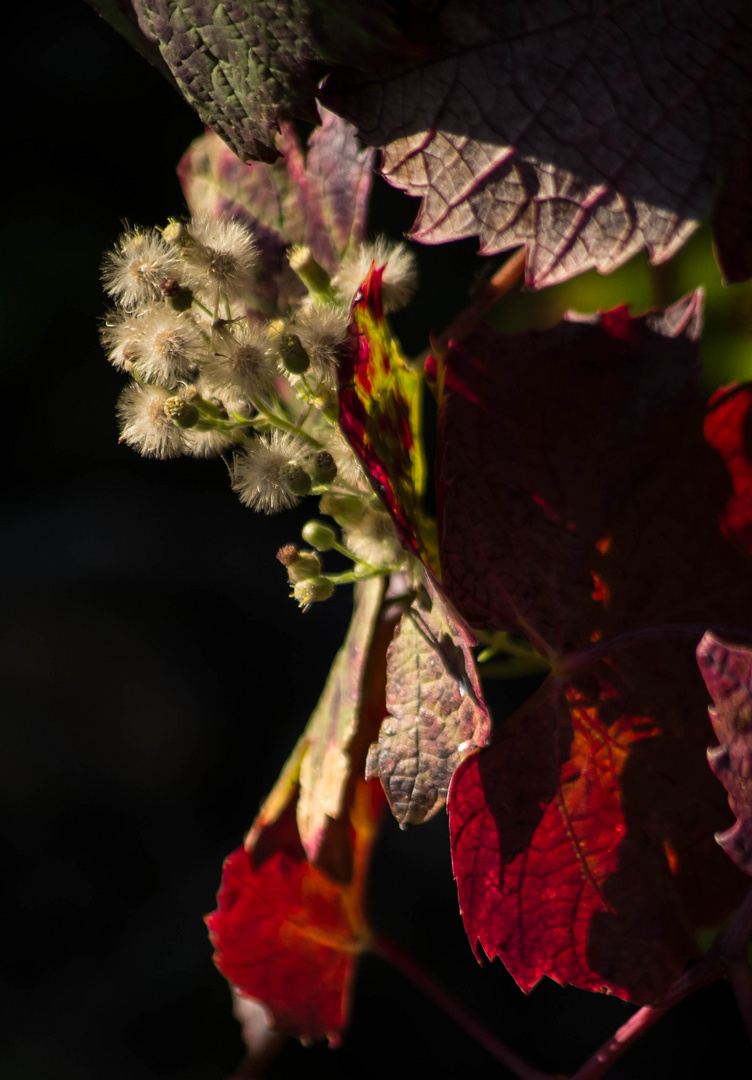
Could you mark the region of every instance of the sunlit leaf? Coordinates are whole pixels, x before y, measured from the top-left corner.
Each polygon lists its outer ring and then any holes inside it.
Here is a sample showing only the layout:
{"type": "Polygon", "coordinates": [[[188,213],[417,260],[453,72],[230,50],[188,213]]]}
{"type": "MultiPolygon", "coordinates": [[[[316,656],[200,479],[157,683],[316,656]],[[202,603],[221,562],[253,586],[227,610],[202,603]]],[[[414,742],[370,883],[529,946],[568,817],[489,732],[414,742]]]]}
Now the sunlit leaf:
{"type": "Polygon", "coordinates": [[[239,848],[225,862],[216,912],[206,918],[218,968],[242,995],[259,1000],[271,1012],[275,1029],[310,1042],[328,1037],[330,1045],[337,1045],[348,1020],[352,984],[358,955],[370,945],[371,935],[363,910],[364,885],[382,799],[378,784],[358,781],[348,816],[353,872],[349,882],[337,882],[309,863],[296,837],[293,802],[264,835],[263,850],[239,848]]]}
{"type": "Polygon", "coordinates": [[[490,735],[490,718],[478,680],[468,637],[454,612],[428,574],[424,575],[426,590],[420,590],[411,608],[402,616],[387,656],[386,708],[389,712],[380,729],[378,741],[370,749],[367,762],[367,776],[381,779],[394,816],[403,826],[426,822],[444,807],[450,782],[457,765],[475,749],[486,744],[490,735]]]}
{"type": "Polygon", "coordinates": [[[339,371],[339,418],[341,427],[364,466],[371,483],[393,519],[400,541],[406,549],[427,559],[427,543],[420,505],[424,484],[424,469],[420,439],[422,374],[409,367],[399,353],[384,316],[381,298],[383,268],[373,265],[352,305],[350,347],[344,354],[339,371]]]}
{"type": "Polygon", "coordinates": [[[709,632],[703,638],[697,650],[698,663],[715,705],[710,709],[710,717],[719,745],[708,751],[708,759],[712,770],[727,790],[730,806],[737,819],[734,825],[716,838],[721,847],[740,868],[752,877],[752,649],[748,646],[726,644],[709,632]]]}
{"type": "Polygon", "coordinates": [[[477,235],[486,254],[527,244],[526,280],[534,287],[551,284],[593,267],[608,273],[645,246],[656,263],[672,257],[701,221],[714,214],[718,258],[727,279],[735,281],[752,276],[752,165],[750,127],[752,20],[745,0],[721,0],[709,7],[700,0],[629,0],[616,6],[604,0],[580,5],[550,0],[534,4],[521,0],[492,4],[484,0],[452,0],[420,28],[427,53],[371,71],[334,73],[323,93],[327,104],[355,123],[366,143],[383,148],[383,173],[390,182],[422,200],[412,237],[431,244],[477,235]]]}

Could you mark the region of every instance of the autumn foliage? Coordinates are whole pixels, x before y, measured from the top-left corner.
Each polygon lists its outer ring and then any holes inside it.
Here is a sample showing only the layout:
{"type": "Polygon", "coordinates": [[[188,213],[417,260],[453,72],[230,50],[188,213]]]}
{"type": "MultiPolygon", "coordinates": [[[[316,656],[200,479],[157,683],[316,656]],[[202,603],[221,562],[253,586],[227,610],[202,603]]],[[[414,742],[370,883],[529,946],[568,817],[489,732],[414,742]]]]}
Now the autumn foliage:
{"type": "MultiPolygon", "coordinates": [[[[369,506],[390,519],[403,552],[398,568],[358,583],[351,626],[315,711],[244,842],[225,862],[216,912],[207,918],[217,966],[241,995],[263,1002],[276,1029],[308,1041],[344,1035],[358,955],[379,945],[365,913],[369,858],[386,805],[403,827],[416,826],[447,808],[460,914],[475,956],[500,959],[525,993],[543,978],[661,1009],[714,933],[740,909],[752,871],[750,692],[752,681],[752,393],[750,384],[722,388],[710,399],[698,388],[704,299],[700,290],[639,315],[622,306],[595,314],[569,313],[552,328],[508,335],[482,322],[478,301],[454,335],[441,314],[420,358],[406,360],[385,313],[387,261],[373,260],[358,282],[338,356],[333,416],[367,476],[369,506]],[[531,663],[546,677],[510,717],[492,719],[484,694],[484,671],[509,658],[531,663]],[[422,416],[436,413],[436,461],[427,462],[422,416]]],[[[235,21],[224,18],[230,6],[133,0],[141,30],[202,116],[238,153],[209,131],[184,157],[179,173],[192,212],[237,218],[254,227],[267,266],[255,314],[274,319],[302,305],[305,290],[286,262],[290,244],[304,245],[328,281],[364,239],[375,147],[387,181],[421,200],[411,237],[427,245],[477,236],[482,255],[524,247],[524,283],[536,289],[593,268],[609,273],[643,248],[659,264],[678,251],[703,219],[712,219],[719,272],[730,282],[752,276],[750,12],[742,1],[592,4],[454,2],[395,6],[267,2],[245,5],[281,26],[274,55],[245,8],[235,21]],[[234,54],[227,44],[250,49],[243,93],[223,91],[234,54]],[[305,144],[293,120],[320,121],[305,144]]]]}

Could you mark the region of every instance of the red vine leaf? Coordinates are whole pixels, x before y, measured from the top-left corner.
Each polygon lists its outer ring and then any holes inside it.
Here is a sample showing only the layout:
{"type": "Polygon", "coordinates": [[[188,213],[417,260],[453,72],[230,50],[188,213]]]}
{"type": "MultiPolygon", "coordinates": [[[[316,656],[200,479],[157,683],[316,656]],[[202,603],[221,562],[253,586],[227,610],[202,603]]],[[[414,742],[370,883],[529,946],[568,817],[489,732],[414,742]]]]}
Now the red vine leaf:
{"type": "Polygon", "coordinates": [[[745,0],[720,0],[710,8],[700,0],[671,0],[658,6],[650,0],[578,5],[552,0],[532,5],[524,0],[496,4],[483,0],[453,0],[421,27],[429,53],[364,72],[336,72],[324,89],[325,103],[355,123],[366,143],[383,148],[383,173],[392,184],[423,200],[411,236],[428,244],[478,235],[483,254],[528,245],[527,282],[535,287],[552,284],[592,267],[608,273],[645,246],[655,263],[669,259],[714,207],[719,262],[728,280],[742,280],[752,275],[752,156],[750,152],[752,19],[745,0]]]}
{"type": "MultiPolygon", "coordinates": [[[[490,959],[499,956],[523,990],[529,991],[543,975],[589,990],[606,990],[639,1003],[658,999],[695,950],[681,916],[665,852],[666,834],[635,838],[624,789],[640,743],[661,735],[651,720],[629,714],[616,687],[600,680],[583,690],[570,687],[565,691],[552,678],[495,736],[491,747],[468,759],[457,772],[450,794],[450,822],[454,870],[465,927],[476,954],[478,941],[490,959]]],[[[643,826],[666,815],[676,794],[675,778],[666,779],[655,769],[652,808],[638,807],[643,826]]]]}
{"type": "Polygon", "coordinates": [[[473,643],[428,573],[424,574],[425,585],[409,610],[402,617],[387,654],[386,717],[380,729],[378,741],[371,746],[367,761],[367,776],[380,778],[395,818],[404,826],[426,822],[444,807],[450,782],[459,762],[480,746],[486,745],[490,735],[490,717],[482,695],[470,647],[473,643]]]}
{"type": "Polygon", "coordinates": [[[556,675],[537,699],[504,724],[489,746],[462,763],[454,777],[448,802],[461,907],[472,942],[505,962],[527,990],[542,974],[589,989],[603,988],[636,1001],[657,1000],[694,951],[693,932],[717,927],[740,900],[745,879],[711,839],[730,824],[723,789],[708,771],[704,755],[710,736],[690,637],[671,641],[674,622],[699,635],[698,626],[748,626],[752,599],[749,524],[752,460],[749,450],[750,388],[722,392],[705,411],[693,388],[696,300],[688,300],[661,315],[632,320],[622,310],[511,342],[487,330],[451,349],[441,376],[440,476],[442,563],[447,591],[467,619],[523,633],[548,656],[556,675]],[[461,537],[467,547],[464,568],[457,555],[461,537]],[[467,436],[461,452],[455,448],[460,426],[467,436]]]}
{"type": "Polygon", "coordinates": [[[367,209],[372,180],[373,152],[359,146],[351,125],[323,109],[320,126],[312,133],[305,153],[291,124],[282,124],[276,143],[282,158],[273,164],[245,164],[211,131],[190,144],[177,170],[191,213],[240,218],[252,226],[264,255],[265,276],[257,284],[259,305],[267,312],[286,311],[291,299],[302,295],[302,286],[289,267],[284,253],[290,244],[307,244],[317,261],[333,274],[338,269],[340,260],[349,247],[361,242],[365,233],[367,209]]]}
{"type": "Polygon", "coordinates": [[[385,714],[384,697],[386,650],[394,628],[394,615],[380,617],[385,586],[382,579],[359,583],[350,630],[337,658],[317,707],[248,834],[244,847],[233,853],[225,863],[217,911],[207,918],[218,968],[242,996],[258,1000],[272,1015],[275,1029],[311,1041],[326,1037],[336,1045],[347,1021],[351,988],[358,954],[369,946],[371,936],[363,909],[368,864],[384,802],[381,786],[363,778],[367,750],[385,714]]]}
{"type": "Polygon", "coordinates": [[[357,782],[349,814],[349,834],[352,851],[352,876],[347,883],[336,881],[308,862],[296,835],[293,802],[264,836],[263,850],[239,848],[225,862],[216,912],[206,918],[218,968],[241,994],[261,1001],[273,1015],[275,1029],[308,1042],[328,1038],[331,1046],[338,1044],[348,1019],[351,991],[358,955],[370,946],[371,935],[363,910],[365,878],[383,799],[379,786],[362,780],[357,782]]]}
{"type": "Polygon", "coordinates": [[[541,648],[563,651],[587,641],[591,632],[593,593],[598,541],[609,535],[615,510],[662,458],[667,440],[677,435],[676,408],[694,394],[701,299],[697,293],[660,315],[632,319],[623,307],[586,320],[572,316],[549,331],[506,337],[486,326],[450,348],[441,373],[438,464],[439,529],[443,587],[462,615],[477,629],[509,630],[526,635],[541,648]]]}
{"type": "Polygon", "coordinates": [[[383,268],[373,265],[352,305],[350,328],[350,347],[344,352],[339,369],[339,419],[341,428],[364,466],[371,483],[393,519],[400,541],[407,550],[425,558],[427,543],[420,507],[420,498],[424,484],[424,469],[419,440],[422,374],[410,369],[400,355],[385,320],[381,297],[383,268]]]}
{"type": "Polygon", "coordinates": [[[745,384],[718,391],[711,400],[705,424],[705,439],[723,457],[734,491],[722,513],[720,527],[724,536],[740,550],[752,553],[752,472],[750,468],[750,453],[752,430],[752,386],[745,384]]]}
{"type": "Polygon", "coordinates": [[[711,722],[720,745],[708,751],[708,759],[712,770],[727,790],[730,806],[737,819],[733,826],[716,837],[719,844],[739,868],[752,877],[752,650],[747,646],[726,644],[711,633],[706,633],[697,649],[698,662],[709,692],[715,704],[709,711],[711,722]]]}

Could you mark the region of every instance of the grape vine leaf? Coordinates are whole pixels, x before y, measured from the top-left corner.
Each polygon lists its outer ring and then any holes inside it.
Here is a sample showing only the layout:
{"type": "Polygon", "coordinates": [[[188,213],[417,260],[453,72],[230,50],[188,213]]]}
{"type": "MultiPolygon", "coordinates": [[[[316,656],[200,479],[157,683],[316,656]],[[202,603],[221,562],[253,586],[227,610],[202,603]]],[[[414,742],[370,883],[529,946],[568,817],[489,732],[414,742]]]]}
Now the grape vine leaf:
{"type": "Polygon", "coordinates": [[[352,875],[347,882],[335,881],[306,859],[295,826],[295,803],[291,801],[280,816],[265,828],[249,851],[243,846],[231,854],[225,862],[217,910],[206,919],[218,969],[242,995],[262,1002],[273,1016],[275,1029],[309,1042],[327,1038],[336,1047],[347,1024],[352,986],[358,955],[370,946],[371,934],[363,909],[365,881],[383,799],[379,784],[357,780],[348,812],[348,837],[352,852],[352,875]]]}
{"type": "Polygon", "coordinates": [[[386,709],[384,698],[386,651],[394,629],[394,615],[380,616],[385,591],[383,578],[374,578],[356,584],[353,615],[345,640],[335,658],[319,701],[256,819],[247,839],[247,846],[254,849],[264,832],[283,814],[291,802],[295,802],[297,831],[303,851],[310,862],[324,870],[333,880],[346,880],[351,876],[350,846],[342,840],[345,810],[354,778],[363,774],[367,747],[378,731],[386,709]]]}
{"type": "Polygon", "coordinates": [[[527,244],[526,280],[533,288],[556,283],[592,267],[607,273],[645,247],[656,264],[669,259],[713,210],[718,261],[729,282],[752,276],[752,75],[748,61],[752,48],[752,14],[746,0],[721,0],[710,7],[700,0],[628,0],[622,3],[551,0],[531,5],[527,0],[452,0],[420,25],[428,53],[363,72],[336,71],[324,86],[323,102],[353,122],[367,144],[383,148],[382,172],[390,183],[423,200],[411,236],[425,244],[478,235],[482,253],[490,254],[527,244]]]}
{"type": "Polygon", "coordinates": [[[593,561],[596,542],[608,535],[611,513],[661,456],[675,409],[694,393],[702,297],[696,293],[663,313],[632,319],[623,307],[588,319],[571,315],[548,332],[504,337],[487,326],[451,347],[440,371],[439,431],[437,497],[443,590],[474,629],[520,632],[542,648],[565,650],[582,637],[575,613],[587,614],[593,588],[593,561]]]}
{"type": "Polygon", "coordinates": [[[746,449],[748,389],[720,395],[705,409],[694,388],[698,298],[688,298],[662,315],[631,319],[623,309],[510,342],[486,330],[451,348],[440,377],[441,417],[439,472],[445,519],[440,525],[442,564],[449,596],[472,625],[475,611],[527,635],[550,660],[554,672],[537,697],[503,725],[491,743],[458,766],[448,797],[454,864],[463,918],[473,946],[502,958],[526,990],[543,975],[589,989],[603,989],[638,1002],[657,1000],[692,954],[695,930],[719,925],[741,898],[742,876],[712,841],[712,832],[729,827],[728,808],[704,761],[709,732],[691,640],[671,639],[677,622],[689,636],[710,625],[748,626],[752,591],[748,519],[739,498],[752,492],[752,461],[746,449]],[[467,436],[459,456],[451,449],[446,426],[456,406],[467,436]],[[446,564],[461,529],[467,549],[463,576],[453,576],[446,564]],[[577,390],[564,416],[560,377],[577,390]],[[482,498],[475,491],[482,473],[492,478],[482,498]],[[481,589],[493,569],[491,594],[481,589]],[[498,377],[499,397],[489,390],[498,377]]]}
{"type": "Polygon", "coordinates": [[[315,864],[320,857],[330,823],[340,818],[348,784],[353,773],[362,772],[362,742],[379,724],[383,715],[383,650],[372,649],[378,619],[384,595],[384,582],[381,577],[358,583],[353,617],[345,640],[335,659],[320,699],[301,738],[305,745],[299,772],[300,791],[297,806],[297,823],[302,845],[309,860],[315,864]],[[375,679],[373,670],[365,671],[372,656],[382,671],[375,679]],[[353,770],[353,752],[357,762],[353,770]]]}
{"type": "Polygon", "coordinates": [[[711,633],[706,633],[697,649],[698,662],[709,692],[714,702],[708,713],[720,745],[708,750],[708,760],[714,773],[727,789],[730,807],[737,819],[733,826],[716,837],[718,843],[740,869],[752,877],[752,650],[747,646],[727,644],[711,633]]]}
{"type": "Polygon", "coordinates": [[[372,183],[373,151],[359,147],[351,124],[322,109],[321,125],[312,132],[305,153],[292,125],[282,122],[276,144],[282,159],[272,164],[242,162],[217,135],[208,132],[193,142],[179,163],[178,174],[189,208],[194,215],[228,215],[252,226],[263,255],[264,275],[256,284],[259,305],[267,315],[287,310],[291,300],[302,297],[304,289],[284,257],[290,244],[306,244],[320,264],[334,275],[347,248],[361,242],[365,234],[368,202],[372,183]]]}
{"type": "MultiPolygon", "coordinates": [[[[274,138],[281,122],[295,118],[317,123],[315,92],[322,73],[334,64],[367,66],[390,55],[410,53],[412,48],[391,18],[391,10],[384,0],[169,0],[131,0],[126,6],[135,14],[148,46],[156,47],[184,97],[208,126],[222,136],[240,158],[272,162],[278,157],[274,138]]],[[[104,16],[123,22],[122,4],[101,0],[96,5],[104,16]]]]}
{"type": "Polygon", "coordinates": [[[381,786],[363,777],[367,749],[378,730],[385,711],[384,694],[387,645],[393,633],[395,618],[390,612],[380,619],[385,589],[382,578],[358,583],[351,627],[334,664],[317,707],[254,822],[242,848],[231,854],[225,864],[217,911],[206,918],[218,968],[242,996],[259,1000],[273,1015],[275,1029],[311,1041],[326,1037],[335,1046],[345,1026],[357,956],[370,945],[371,935],[362,907],[369,860],[384,804],[381,786]]]}
{"type": "Polygon", "coordinates": [[[407,550],[427,561],[431,541],[419,506],[426,478],[420,440],[422,373],[410,368],[401,356],[384,316],[381,294],[384,267],[374,264],[353,301],[351,310],[349,348],[344,350],[338,372],[339,418],[341,428],[363,465],[370,481],[392,518],[400,541],[407,550]]]}
{"type": "MultiPolygon", "coordinates": [[[[565,691],[550,679],[532,699],[499,729],[489,750],[472,756],[458,769],[451,788],[450,821],[454,865],[464,925],[477,956],[477,941],[491,959],[498,955],[524,991],[529,991],[543,975],[593,991],[606,990],[639,1003],[657,1000],[696,949],[680,915],[662,842],[641,842],[634,819],[628,824],[622,787],[644,740],[656,739],[661,733],[651,721],[624,713],[619,694],[611,685],[597,679],[588,691],[569,686],[565,691]]],[[[667,784],[658,768],[652,775],[654,802],[650,814],[642,813],[639,826],[656,825],[656,804],[665,812],[676,793],[675,776],[667,784]]]]}
{"type": "Polygon", "coordinates": [[[387,652],[386,703],[388,714],[381,726],[378,741],[370,747],[366,768],[367,778],[379,777],[394,815],[402,827],[428,821],[445,806],[450,781],[460,761],[476,748],[486,745],[490,736],[490,716],[484,700],[470,647],[474,642],[429,573],[423,571],[423,585],[410,609],[403,615],[387,652]]]}
{"type": "Polygon", "coordinates": [[[308,4],[300,0],[176,0],[133,0],[142,32],[156,45],[185,97],[206,124],[216,131],[242,159],[275,160],[274,134],[280,121],[297,116],[315,123],[315,83],[311,68],[315,55],[311,47],[308,4]]]}

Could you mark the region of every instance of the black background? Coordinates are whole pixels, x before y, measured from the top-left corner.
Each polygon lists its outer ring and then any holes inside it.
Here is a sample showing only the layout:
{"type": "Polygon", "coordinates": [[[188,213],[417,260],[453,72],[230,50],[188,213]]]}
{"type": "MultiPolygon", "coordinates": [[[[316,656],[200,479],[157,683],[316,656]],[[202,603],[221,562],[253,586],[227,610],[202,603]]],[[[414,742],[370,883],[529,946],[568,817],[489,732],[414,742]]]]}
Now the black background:
{"type": "MultiPolygon", "coordinates": [[[[223,857],[237,846],[315,703],[350,616],[347,594],[302,615],[290,600],[274,551],[295,538],[310,509],[272,519],[253,516],[231,495],[222,462],[146,462],[118,443],[113,407],[122,381],[101,356],[96,327],[104,306],[97,275],[101,254],[119,234],[121,217],[140,224],[161,223],[184,208],[174,166],[201,124],[165,82],[80,0],[47,1],[4,14],[6,79],[2,220],[2,422],[6,437],[0,663],[3,713],[0,771],[3,891],[1,1080],[218,1080],[231,1075],[243,1053],[225,982],[213,967],[202,915],[212,909],[223,857]]],[[[543,984],[526,1000],[499,964],[477,967],[462,931],[451,874],[444,814],[427,826],[403,833],[387,821],[373,872],[374,923],[415,954],[471,1011],[543,1069],[572,1071],[632,1012],[621,1002],[543,984]]],[[[358,977],[351,1030],[339,1052],[288,1043],[267,1074],[271,1077],[506,1076],[506,1071],[380,960],[365,957],[358,977]]],[[[748,1047],[726,985],[700,992],[657,1027],[613,1070],[614,1077],[721,1076],[748,1047]]],[[[437,310],[445,317],[473,273],[472,243],[431,253],[437,267],[425,304],[401,327],[409,348],[419,348],[437,310]]],[[[409,200],[379,187],[373,224],[406,229],[413,213],[409,200]]]]}

